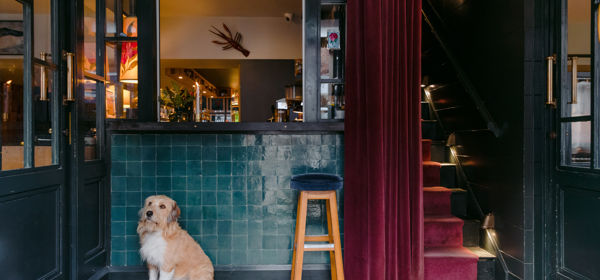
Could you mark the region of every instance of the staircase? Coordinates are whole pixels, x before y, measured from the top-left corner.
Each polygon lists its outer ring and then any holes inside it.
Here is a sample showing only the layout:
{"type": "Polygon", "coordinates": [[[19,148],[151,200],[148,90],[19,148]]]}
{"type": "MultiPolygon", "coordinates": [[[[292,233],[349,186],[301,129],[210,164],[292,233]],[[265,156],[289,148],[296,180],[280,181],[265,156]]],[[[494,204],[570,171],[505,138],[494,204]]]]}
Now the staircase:
{"type": "Polygon", "coordinates": [[[449,153],[443,138],[444,134],[436,121],[431,119],[430,108],[428,102],[422,102],[422,130],[423,138],[422,142],[423,172],[424,226],[425,258],[425,279],[462,280],[482,280],[495,279],[495,256],[479,247],[480,221],[467,218],[467,191],[457,187],[456,165],[449,163],[449,153]]]}

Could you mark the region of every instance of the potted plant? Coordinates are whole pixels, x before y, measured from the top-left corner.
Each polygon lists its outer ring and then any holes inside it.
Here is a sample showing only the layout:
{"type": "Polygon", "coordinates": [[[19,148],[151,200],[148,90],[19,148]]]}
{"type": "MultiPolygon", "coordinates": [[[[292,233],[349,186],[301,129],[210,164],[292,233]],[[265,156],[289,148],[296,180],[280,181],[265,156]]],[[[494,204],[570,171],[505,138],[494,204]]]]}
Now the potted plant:
{"type": "Polygon", "coordinates": [[[161,89],[160,100],[162,106],[169,108],[168,113],[169,121],[174,122],[183,122],[192,120],[193,112],[193,108],[194,96],[192,92],[182,87],[178,84],[172,81],[170,88],[168,85],[165,89],[161,89]]]}

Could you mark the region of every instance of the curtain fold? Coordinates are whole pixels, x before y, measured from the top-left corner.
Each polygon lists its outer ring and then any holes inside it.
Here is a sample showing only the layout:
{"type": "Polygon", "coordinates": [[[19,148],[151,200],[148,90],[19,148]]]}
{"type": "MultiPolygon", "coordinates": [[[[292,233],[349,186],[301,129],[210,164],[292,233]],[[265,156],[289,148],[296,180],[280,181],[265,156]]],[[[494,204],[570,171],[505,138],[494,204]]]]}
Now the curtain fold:
{"type": "Polygon", "coordinates": [[[348,0],[347,5],[348,24],[347,29],[346,108],[345,132],[344,249],[345,275],[347,279],[375,280],[384,279],[423,279],[423,225],[421,152],[420,95],[421,11],[421,0],[348,0]]]}

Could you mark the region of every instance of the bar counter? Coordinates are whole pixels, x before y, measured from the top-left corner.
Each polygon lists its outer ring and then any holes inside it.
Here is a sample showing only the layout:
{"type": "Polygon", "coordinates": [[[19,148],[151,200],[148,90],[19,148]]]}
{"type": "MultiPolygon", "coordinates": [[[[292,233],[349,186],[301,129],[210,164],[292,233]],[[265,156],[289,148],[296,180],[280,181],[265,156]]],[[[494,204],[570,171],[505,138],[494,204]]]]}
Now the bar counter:
{"type": "MultiPolygon", "coordinates": [[[[199,242],[218,269],[290,269],[298,193],[290,189],[290,178],[294,175],[311,172],[343,175],[343,123],[139,123],[107,121],[111,177],[111,221],[112,243],[111,262],[112,266],[138,266],[142,264],[138,252],[139,247],[136,227],[138,218],[137,213],[145,197],[155,194],[164,194],[173,197],[182,209],[181,225],[199,242]]],[[[308,234],[325,233],[327,229],[324,203],[310,203],[307,224],[308,234]]],[[[322,252],[306,253],[305,263],[325,270],[330,256],[322,252]]],[[[338,193],[340,221],[343,229],[343,190],[338,193]]]]}

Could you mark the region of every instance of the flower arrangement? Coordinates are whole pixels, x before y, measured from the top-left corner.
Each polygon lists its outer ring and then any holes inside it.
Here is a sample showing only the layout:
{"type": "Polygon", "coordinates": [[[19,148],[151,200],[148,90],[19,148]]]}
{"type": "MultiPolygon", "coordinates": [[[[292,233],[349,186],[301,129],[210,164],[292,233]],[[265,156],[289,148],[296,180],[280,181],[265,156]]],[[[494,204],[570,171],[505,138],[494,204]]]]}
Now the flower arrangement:
{"type": "Polygon", "coordinates": [[[161,105],[168,108],[168,115],[169,121],[174,122],[179,122],[192,121],[193,111],[194,94],[186,89],[181,87],[178,83],[172,82],[170,88],[168,85],[165,89],[161,89],[160,99],[161,105]]]}

